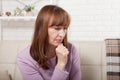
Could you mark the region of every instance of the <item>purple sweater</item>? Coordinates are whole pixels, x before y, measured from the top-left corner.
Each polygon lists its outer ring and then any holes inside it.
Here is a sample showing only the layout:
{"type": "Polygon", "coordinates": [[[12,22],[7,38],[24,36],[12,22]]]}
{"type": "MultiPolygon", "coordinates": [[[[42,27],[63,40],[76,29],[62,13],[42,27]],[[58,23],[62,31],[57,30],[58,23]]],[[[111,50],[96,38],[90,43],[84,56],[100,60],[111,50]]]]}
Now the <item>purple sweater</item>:
{"type": "Polygon", "coordinates": [[[30,46],[27,47],[22,51],[21,52],[18,56],[17,59],[17,63],[21,72],[23,79],[24,80],[81,80],[81,75],[80,64],[80,60],[79,55],[75,47],[71,44],[69,44],[69,49],[70,53],[69,54],[69,58],[68,62],[64,71],[56,67],[56,57],[51,58],[49,62],[51,64],[51,68],[49,70],[45,70],[41,68],[37,65],[37,63],[30,55],[30,46]]]}

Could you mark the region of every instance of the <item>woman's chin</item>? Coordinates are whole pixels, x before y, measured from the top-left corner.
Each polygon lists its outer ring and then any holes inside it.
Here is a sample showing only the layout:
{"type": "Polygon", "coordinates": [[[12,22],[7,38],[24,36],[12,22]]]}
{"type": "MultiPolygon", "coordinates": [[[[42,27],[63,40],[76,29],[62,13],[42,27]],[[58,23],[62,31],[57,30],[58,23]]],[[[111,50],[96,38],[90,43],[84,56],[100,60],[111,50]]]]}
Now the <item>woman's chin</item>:
{"type": "Polygon", "coordinates": [[[57,46],[61,44],[61,42],[51,42],[50,44],[57,47],[57,46]]]}
{"type": "Polygon", "coordinates": [[[55,43],[51,45],[57,46],[62,43],[55,43]]]}

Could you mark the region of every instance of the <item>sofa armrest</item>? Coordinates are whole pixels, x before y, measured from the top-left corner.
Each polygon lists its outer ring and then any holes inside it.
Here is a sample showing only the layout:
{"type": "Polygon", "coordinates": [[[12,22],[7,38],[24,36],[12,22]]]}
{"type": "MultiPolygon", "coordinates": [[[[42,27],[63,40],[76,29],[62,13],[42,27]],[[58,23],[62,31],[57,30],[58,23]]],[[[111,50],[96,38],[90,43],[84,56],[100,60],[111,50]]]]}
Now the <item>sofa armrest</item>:
{"type": "Polygon", "coordinates": [[[0,71],[0,80],[10,80],[10,75],[9,77],[8,71],[0,71]]]}

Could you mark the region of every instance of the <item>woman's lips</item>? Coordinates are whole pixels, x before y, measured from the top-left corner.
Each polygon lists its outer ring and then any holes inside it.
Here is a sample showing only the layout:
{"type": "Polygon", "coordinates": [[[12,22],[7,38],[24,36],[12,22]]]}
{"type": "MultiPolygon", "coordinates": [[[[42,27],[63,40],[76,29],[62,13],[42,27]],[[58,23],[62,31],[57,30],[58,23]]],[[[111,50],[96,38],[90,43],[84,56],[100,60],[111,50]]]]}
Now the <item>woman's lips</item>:
{"type": "Polygon", "coordinates": [[[62,43],[62,39],[57,39],[56,42],[58,43],[62,43]]]}

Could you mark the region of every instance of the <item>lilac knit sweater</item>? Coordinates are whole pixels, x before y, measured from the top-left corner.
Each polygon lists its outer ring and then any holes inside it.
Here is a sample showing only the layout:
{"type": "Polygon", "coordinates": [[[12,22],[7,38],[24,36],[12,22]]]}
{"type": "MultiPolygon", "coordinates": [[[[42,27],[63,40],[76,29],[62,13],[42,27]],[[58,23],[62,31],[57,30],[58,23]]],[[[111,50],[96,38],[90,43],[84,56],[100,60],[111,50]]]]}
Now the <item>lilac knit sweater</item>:
{"type": "Polygon", "coordinates": [[[38,66],[36,61],[30,56],[30,46],[27,47],[23,50],[21,52],[18,56],[17,59],[17,63],[18,65],[23,78],[23,80],[81,80],[81,73],[80,64],[80,60],[79,55],[75,47],[71,44],[69,44],[69,52],[70,50],[68,62],[64,71],[63,71],[56,67],[56,57],[51,58],[49,62],[49,63],[51,66],[52,67],[48,70],[45,70],[41,68],[38,67],[40,66],[38,66]]]}

